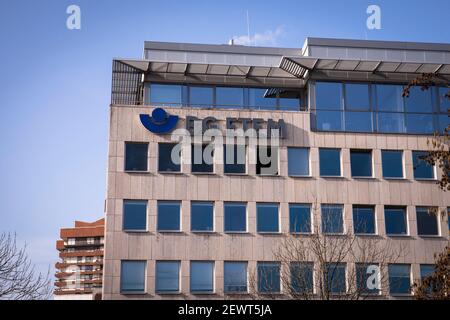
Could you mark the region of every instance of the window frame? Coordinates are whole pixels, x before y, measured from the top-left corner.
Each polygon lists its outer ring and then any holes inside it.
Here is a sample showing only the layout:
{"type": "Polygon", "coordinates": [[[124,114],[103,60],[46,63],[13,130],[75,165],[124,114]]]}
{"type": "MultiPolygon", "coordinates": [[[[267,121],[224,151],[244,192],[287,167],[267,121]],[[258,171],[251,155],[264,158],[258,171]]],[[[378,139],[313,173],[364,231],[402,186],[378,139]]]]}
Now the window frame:
{"type": "Polygon", "coordinates": [[[367,149],[351,149],[349,150],[350,154],[350,165],[351,177],[354,179],[373,179],[374,177],[374,163],[373,150],[367,149]],[[370,175],[354,175],[353,171],[354,171],[353,167],[352,154],[370,154],[370,175]]]}
{"type": "Polygon", "coordinates": [[[405,174],[405,152],[402,150],[392,150],[382,149],[381,152],[382,172],[383,179],[388,180],[404,180],[406,179],[405,174]],[[401,155],[401,169],[402,173],[401,177],[389,177],[385,175],[384,168],[384,161],[385,163],[383,156],[384,153],[400,153],[401,155]]]}
{"type": "Polygon", "coordinates": [[[122,207],[122,231],[128,233],[147,233],[148,231],[149,225],[148,213],[149,207],[148,200],[137,200],[125,199],[121,202],[123,202],[122,207]],[[125,226],[125,207],[127,202],[133,202],[137,203],[137,202],[145,204],[145,228],[143,229],[126,229],[125,226]]]}
{"type": "MultiPolygon", "coordinates": [[[[178,143],[159,142],[158,145],[158,158],[157,156],[158,162],[157,160],[158,168],[158,173],[161,174],[182,174],[183,160],[182,162],[183,151],[181,147],[180,151],[180,164],[176,165],[175,163],[175,165],[179,167],[179,170],[175,171],[163,170],[161,170],[161,146],[164,145],[172,145],[172,150],[178,143]]],[[[173,161],[172,164],[174,164],[173,161]]]]}
{"type": "MultiPolygon", "coordinates": [[[[426,151],[415,150],[411,151],[412,155],[413,173],[413,179],[417,181],[435,181],[437,176],[436,171],[436,165],[431,166],[432,177],[431,178],[427,177],[423,178],[424,177],[416,177],[416,167],[421,165],[430,166],[430,165],[423,160],[419,159],[417,159],[416,154],[424,154],[428,152],[426,151]],[[418,163],[415,162],[418,161],[418,163]]],[[[418,155],[419,158],[422,155],[418,155]]]]}
{"type": "Polygon", "coordinates": [[[413,283],[412,269],[411,264],[403,263],[391,263],[389,264],[388,265],[388,281],[389,287],[388,291],[389,295],[394,296],[411,296],[412,294],[412,289],[411,287],[413,283]],[[396,292],[392,292],[392,285],[391,281],[390,268],[392,266],[407,266],[409,269],[409,291],[408,293],[396,292]]]}
{"type": "Polygon", "coordinates": [[[192,260],[190,261],[189,274],[189,291],[191,294],[198,295],[210,295],[215,293],[216,287],[215,279],[216,273],[216,261],[210,260],[192,260]],[[193,264],[208,264],[212,266],[212,273],[211,277],[212,283],[211,282],[212,287],[211,290],[193,290],[192,287],[193,282],[192,281],[193,277],[192,276],[193,264]]]}
{"type": "Polygon", "coordinates": [[[289,177],[298,178],[309,178],[312,176],[311,173],[311,163],[310,148],[308,147],[297,147],[291,146],[293,147],[287,147],[287,157],[288,175],[289,177]],[[289,158],[290,160],[289,154],[290,150],[305,150],[307,153],[307,169],[308,173],[306,174],[294,174],[290,173],[290,163],[289,158]]]}
{"type": "Polygon", "coordinates": [[[145,173],[149,172],[149,142],[139,142],[125,141],[124,144],[124,172],[129,173],[145,173]],[[127,163],[128,155],[129,151],[127,151],[127,147],[130,145],[146,145],[146,157],[145,166],[146,166],[145,170],[134,170],[127,168],[127,163]]]}
{"type": "MultiPolygon", "coordinates": [[[[437,212],[435,216],[434,215],[434,220],[436,224],[436,234],[429,234],[421,233],[419,229],[420,229],[419,224],[419,212],[423,214],[425,210],[429,211],[432,207],[415,206],[416,212],[416,217],[417,231],[417,235],[422,238],[437,238],[441,237],[441,223],[440,214],[437,209],[437,212]]],[[[430,215],[430,213],[426,211],[425,215],[430,215]]]]}
{"type": "Polygon", "coordinates": [[[272,261],[258,261],[257,264],[256,268],[257,278],[257,289],[258,293],[264,295],[277,294],[281,294],[283,289],[283,287],[281,277],[281,264],[280,262],[272,261]],[[278,277],[277,282],[277,287],[278,287],[276,291],[262,291],[261,289],[260,276],[260,267],[272,267],[277,268],[278,277]]]}
{"type": "Polygon", "coordinates": [[[329,235],[344,235],[346,231],[345,216],[345,206],[342,204],[321,204],[320,207],[321,227],[320,231],[322,234],[329,235]],[[326,232],[325,229],[323,216],[324,210],[323,212],[324,207],[329,207],[332,209],[339,207],[341,208],[341,217],[340,219],[342,230],[341,232],[326,232]]]}
{"type": "Polygon", "coordinates": [[[270,146],[262,146],[258,145],[256,148],[256,153],[255,172],[256,176],[269,177],[276,177],[280,176],[280,146],[277,146],[273,147],[269,145],[270,146]],[[272,162],[272,153],[274,148],[276,151],[277,171],[275,174],[271,173],[261,173],[261,169],[267,168],[265,164],[260,163],[259,158],[259,152],[260,148],[262,148],[271,149],[271,152],[270,157],[272,162]]]}
{"type": "Polygon", "coordinates": [[[319,154],[319,176],[322,178],[343,178],[343,171],[342,164],[343,159],[342,154],[342,149],[340,148],[319,148],[318,152],[319,154]],[[339,175],[326,175],[322,174],[321,159],[321,153],[322,149],[324,151],[338,151],[339,153],[339,175]]]}
{"type": "Polygon", "coordinates": [[[155,293],[162,295],[179,294],[181,291],[181,276],[180,278],[181,272],[181,261],[177,260],[156,260],[155,263],[155,293]],[[158,264],[160,264],[161,263],[170,263],[177,264],[177,280],[178,278],[177,285],[178,286],[177,290],[158,290],[158,264]]]}
{"type": "Polygon", "coordinates": [[[378,233],[377,223],[376,214],[376,206],[374,205],[352,205],[352,215],[353,229],[353,233],[358,236],[376,236],[378,233]],[[359,209],[357,208],[366,209],[372,209],[373,228],[374,228],[373,232],[369,233],[367,232],[357,232],[355,224],[355,209],[359,209]]]}
{"type": "Polygon", "coordinates": [[[157,200],[156,206],[157,204],[156,221],[156,231],[159,233],[181,233],[182,231],[182,201],[172,200],[157,200]],[[179,214],[178,221],[178,229],[176,230],[170,230],[160,229],[159,226],[160,216],[160,212],[159,205],[164,203],[169,204],[171,203],[174,204],[176,203],[179,204],[179,211],[178,216],[179,214]]]}
{"type": "MultiPolygon", "coordinates": [[[[225,262],[224,260],[223,274],[223,278],[224,282],[223,285],[224,290],[224,294],[229,295],[248,294],[249,287],[248,268],[248,262],[246,261],[230,261],[226,260],[225,262]],[[226,281],[227,277],[226,266],[228,264],[241,264],[245,265],[245,290],[241,291],[237,290],[236,291],[232,290],[227,290],[227,285],[226,281]]],[[[230,286],[229,283],[228,286],[230,286]]]]}
{"type": "Polygon", "coordinates": [[[279,203],[271,202],[257,202],[256,205],[256,232],[259,234],[279,234],[281,233],[280,222],[280,205],[279,203]],[[275,231],[270,231],[272,230],[266,231],[261,231],[260,228],[260,224],[259,226],[260,219],[258,209],[259,206],[265,206],[267,207],[272,206],[277,208],[277,230],[275,231]]]}
{"type": "Polygon", "coordinates": [[[148,265],[146,260],[130,260],[124,259],[126,260],[121,260],[120,277],[120,293],[126,295],[139,295],[146,294],[147,292],[147,281],[148,265]],[[144,281],[143,286],[143,290],[124,290],[123,287],[123,283],[122,281],[124,277],[123,276],[123,267],[124,263],[142,263],[144,266],[144,274],[143,279],[144,281]]]}
{"type": "Polygon", "coordinates": [[[205,147],[206,148],[211,144],[196,144],[194,143],[192,144],[191,145],[191,174],[198,175],[214,175],[215,173],[215,151],[216,151],[213,144],[212,143],[213,149],[213,155],[212,159],[213,163],[208,165],[205,161],[204,156],[205,147]],[[194,148],[201,146],[202,150],[202,163],[200,164],[194,164],[194,156],[195,158],[194,148]],[[201,167],[205,166],[211,169],[209,170],[211,171],[194,171],[194,166],[201,166],[201,167]]]}
{"type": "Polygon", "coordinates": [[[248,203],[246,202],[226,201],[224,201],[223,204],[224,221],[223,229],[225,234],[244,234],[248,233],[248,223],[249,225],[248,218],[248,203]],[[231,231],[227,231],[226,228],[226,205],[236,206],[239,205],[243,205],[245,208],[245,230],[243,231],[237,231],[235,230],[231,231]]]}
{"type": "Polygon", "coordinates": [[[289,203],[289,208],[288,206],[289,214],[289,232],[290,234],[299,235],[309,235],[313,234],[314,223],[313,219],[313,215],[311,212],[311,204],[295,203],[289,203]],[[293,231],[291,217],[291,207],[308,207],[309,211],[309,227],[310,231],[308,232],[303,232],[293,231]]]}
{"type": "Polygon", "coordinates": [[[223,171],[224,175],[229,176],[243,176],[248,175],[248,167],[247,163],[248,157],[248,149],[246,145],[230,144],[223,143],[223,171]],[[235,148],[234,152],[236,152],[239,148],[239,146],[243,146],[244,150],[245,163],[243,164],[227,164],[226,159],[226,151],[228,146],[233,146],[233,148],[235,148]],[[227,172],[226,168],[228,167],[226,166],[241,166],[243,165],[244,167],[244,172],[227,172]]]}
{"type": "Polygon", "coordinates": [[[215,202],[213,201],[190,201],[190,232],[199,234],[204,233],[215,233],[215,224],[216,220],[215,215],[215,202]],[[192,222],[193,220],[193,211],[192,209],[194,204],[203,205],[210,204],[212,207],[212,226],[211,230],[195,230],[194,231],[192,222]]]}
{"type": "Polygon", "coordinates": [[[387,237],[410,237],[409,215],[408,208],[409,207],[403,206],[388,206],[386,205],[383,207],[384,213],[385,233],[387,237]],[[388,229],[387,224],[388,220],[386,217],[386,209],[389,210],[402,210],[403,212],[405,223],[405,234],[388,233],[388,229]]]}

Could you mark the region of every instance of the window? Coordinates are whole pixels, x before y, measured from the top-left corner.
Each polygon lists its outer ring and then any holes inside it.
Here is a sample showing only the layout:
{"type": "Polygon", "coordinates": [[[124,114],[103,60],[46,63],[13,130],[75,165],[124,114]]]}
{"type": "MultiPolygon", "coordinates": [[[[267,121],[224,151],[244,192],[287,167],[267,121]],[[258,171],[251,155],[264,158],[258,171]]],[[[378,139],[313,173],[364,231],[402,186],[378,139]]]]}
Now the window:
{"type": "Polygon", "coordinates": [[[153,105],[177,107],[182,105],[182,90],[183,86],[179,85],[163,84],[150,84],[150,104],[153,105]]]}
{"type": "Polygon", "coordinates": [[[148,143],[139,143],[125,142],[125,171],[148,171],[147,167],[148,143]]]}
{"type": "Polygon", "coordinates": [[[443,113],[448,113],[448,111],[450,108],[450,101],[449,97],[446,96],[448,92],[448,88],[443,87],[439,87],[438,90],[438,98],[440,107],[440,111],[443,113]]]}
{"type": "Polygon", "coordinates": [[[365,294],[380,294],[379,281],[380,283],[379,265],[373,265],[361,263],[355,263],[356,273],[356,282],[358,291],[365,294]],[[375,279],[372,277],[376,272],[377,274],[375,279]],[[378,287],[376,282],[374,280],[378,280],[378,287]]]}
{"type": "Polygon", "coordinates": [[[288,172],[289,176],[310,176],[309,163],[309,148],[300,148],[288,147],[288,172]]]}
{"type": "Polygon", "coordinates": [[[340,149],[323,149],[319,149],[320,172],[320,176],[330,176],[328,177],[337,176],[341,176],[341,166],[340,149]]]}
{"type": "Polygon", "coordinates": [[[213,161],[214,153],[213,144],[208,145],[192,145],[191,152],[191,172],[196,173],[212,173],[214,170],[214,166],[213,161]]]}
{"type": "Polygon", "coordinates": [[[263,293],[275,293],[280,292],[280,263],[276,262],[258,262],[257,267],[257,272],[258,292],[263,293]]]}
{"type": "Polygon", "coordinates": [[[366,84],[345,84],[345,106],[347,110],[370,111],[369,90],[369,86],[366,84]]]}
{"type": "Polygon", "coordinates": [[[195,86],[190,86],[189,89],[189,103],[191,107],[207,108],[211,108],[212,107],[214,103],[213,98],[213,88],[209,87],[195,86]]]}
{"type": "Polygon", "coordinates": [[[123,231],[143,231],[147,230],[147,201],[129,200],[123,200],[123,231]]]}
{"type": "Polygon", "coordinates": [[[403,112],[404,110],[402,94],[403,90],[402,86],[398,85],[375,85],[377,106],[377,111],[399,112],[403,112]]]}
{"type": "Polygon", "coordinates": [[[407,235],[407,216],[405,207],[393,207],[385,206],[385,220],[386,234],[391,235],[407,235]]]}
{"type": "Polygon", "coordinates": [[[373,132],[373,127],[372,112],[348,112],[348,110],[345,114],[345,131],[350,132],[373,132]]]}
{"type": "Polygon", "coordinates": [[[429,210],[432,208],[422,207],[416,207],[417,227],[418,235],[422,236],[439,235],[438,226],[438,219],[436,215],[439,215],[439,213],[432,212],[435,210],[429,210]]]}
{"type": "Polygon", "coordinates": [[[321,111],[317,111],[316,116],[317,126],[317,130],[322,131],[342,131],[343,129],[343,112],[337,111],[325,111],[319,110],[321,111]]]}
{"type": "Polygon", "coordinates": [[[181,204],[177,201],[158,201],[157,205],[158,207],[157,220],[157,227],[158,231],[162,232],[167,231],[180,231],[180,210],[181,204]]]}
{"type": "Polygon", "coordinates": [[[406,114],[407,133],[414,134],[432,134],[434,133],[434,129],[433,116],[430,114],[406,114]]]}
{"type": "Polygon", "coordinates": [[[159,151],[158,168],[160,172],[181,172],[181,149],[179,145],[171,143],[159,143],[159,151]],[[180,148],[178,150],[174,148],[180,148]]]}
{"type": "Polygon", "coordinates": [[[391,295],[406,294],[411,294],[411,284],[410,265],[402,264],[389,264],[388,269],[389,279],[390,293],[391,295]]]}
{"type": "Polygon", "coordinates": [[[342,110],[342,83],[320,82],[316,82],[316,110],[342,110]]]}
{"type": "Polygon", "coordinates": [[[214,290],[214,262],[206,261],[192,261],[190,265],[190,291],[193,293],[212,293],[214,290]]]}
{"type": "Polygon", "coordinates": [[[389,179],[403,178],[403,155],[402,151],[382,150],[382,163],[383,177],[389,179]]]}
{"type": "Polygon", "coordinates": [[[145,276],[146,262],[144,261],[121,261],[121,268],[120,289],[122,293],[145,293],[145,283],[146,283],[145,279],[146,275],[145,276]]]}
{"type": "Polygon", "coordinates": [[[247,262],[224,262],[224,293],[240,293],[247,292],[247,262]]]}
{"type": "Polygon", "coordinates": [[[278,204],[270,203],[258,203],[257,206],[257,232],[279,232],[278,204]]]}
{"type": "Polygon", "coordinates": [[[378,118],[378,131],[382,133],[405,133],[406,131],[405,120],[405,114],[401,113],[379,113],[377,114],[378,118]]]}
{"type": "Polygon", "coordinates": [[[301,294],[309,294],[313,293],[313,267],[314,267],[313,263],[293,262],[290,265],[291,284],[290,285],[291,289],[296,293],[301,294]]]}
{"type": "Polygon", "coordinates": [[[278,175],[278,148],[269,146],[265,147],[261,146],[257,146],[257,152],[256,175],[278,175]]]}
{"type": "MultiPolygon", "coordinates": [[[[420,267],[420,277],[421,281],[423,281],[430,276],[435,272],[435,265],[429,265],[421,264],[420,267]]],[[[427,293],[431,293],[433,286],[428,284],[427,293]]]]}
{"type": "Polygon", "coordinates": [[[353,208],[353,225],[355,234],[375,234],[375,215],[373,206],[358,206],[354,205],[353,208]]]}
{"type": "Polygon", "coordinates": [[[290,204],[289,207],[290,229],[290,233],[311,233],[311,214],[310,212],[311,206],[307,204],[290,204]]]}
{"type": "Polygon", "coordinates": [[[450,124],[450,117],[447,114],[443,115],[439,115],[438,118],[439,126],[439,130],[438,128],[439,133],[445,133],[446,127],[447,129],[450,124]]]}
{"type": "Polygon", "coordinates": [[[298,91],[291,90],[285,89],[279,89],[279,106],[281,110],[299,111],[301,104],[301,93],[298,91]]]}
{"type": "Polygon", "coordinates": [[[161,293],[175,293],[179,292],[179,279],[180,261],[156,261],[156,292],[161,293]]]}
{"type": "Polygon", "coordinates": [[[372,154],[370,150],[351,150],[350,153],[351,169],[352,177],[372,177],[372,154]]]}
{"type": "Polygon", "coordinates": [[[224,231],[229,233],[238,232],[247,232],[246,203],[231,202],[224,202],[224,231]]]}
{"type": "Polygon", "coordinates": [[[341,234],[344,232],[343,225],[343,205],[322,205],[321,208],[322,228],[322,232],[328,234],[341,234]]]}
{"type": "Polygon", "coordinates": [[[224,174],[246,174],[246,145],[224,145],[224,174]]]}
{"type": "Polygon", "coordinates": [[[332,294],[342,294],[346,292],[346,263],[328,263],[325,267],[324,271],[325,273],[324,278],[326,287],[328,292],[332,294]]]}
{"type": "Polygon", "coordinates": [[[244,104],[244,92],[243,88],[233,87],[216,87],[216,104],[221,108],[242,108],[244,104]]]}
{"type": "Polygon", "coordinates": [[[276,95],[268,95],[267,97],[266,93],[268,89],[256,88],[250,88],[248,89],[249,95],[249,106],[253,108],[259,109],[274,110],[277,108],[277,100],[276,95]]]}
{"type": "Polygon", "coordinates": [[[422,157],[426,157],[428,153],[424,151],[413,151],[412,155],[413,157],[413,164],[414,178],[417,179],[434,179],[434,166],[429,165],[422,157]]]}
{"type": "Polygon", "coordinates": [[[214,230],[213,224],[214,222],[214,206],[213,202],[191,202],[191,231],[198,232],[210,232],[214,230]]]}
{"type": "Polygon", "coordinates": [[[433,107],[431,95],[431,90],[424,90],[419,86],[414,86],[410,88],[409,97],[405,97],[405,107],[407,112],[427,113],[431,113],[433,111],[433,107]]]}

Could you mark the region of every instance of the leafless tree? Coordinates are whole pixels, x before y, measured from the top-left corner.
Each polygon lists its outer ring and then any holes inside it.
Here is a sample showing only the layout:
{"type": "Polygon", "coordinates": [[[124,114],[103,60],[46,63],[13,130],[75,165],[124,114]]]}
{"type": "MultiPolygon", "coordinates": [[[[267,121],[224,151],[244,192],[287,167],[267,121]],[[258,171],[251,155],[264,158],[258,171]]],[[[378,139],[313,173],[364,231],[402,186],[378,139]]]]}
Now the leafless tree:
{"type": "Polygon", "coordinates": [[[374,235],[355,235],[351,230],[344,230],[339,234],[324,233],[323,224],[332,224],[336,222],[333,218],[328,221],[323,221],[316,202],[312,209],[314,225],[310,234],[292,234],[284,235],[281,243],[273,253],[274,261],[279,262],[281,292],[271,292],[270,288],[273,284],[271,275],[257,270],[250,271],[249,280],[251,296],[256,299],[264,298],[269,299],[281,298],[299,300],[323,300],[340,299],[351,300],[364,299],[385,294],[381,289],[386,288],[388,281],[387,264],[395,263],[408,254],[402,241],[395,241],[374,235]],[[269,288],[268,292],[261,293],[260,287],[269,288]]]}
{"type": "Polygon", "coordinates": [[[26,250],[26,246],[19,248],[16,241],[16,236],[9,233],[2,233],[0,236],[0,300],[38,300],[49,299],[52,294],[52,289],[49,270],[46,275],[41,273],[36,273],[35,269],[27,255],[26,250]]]}

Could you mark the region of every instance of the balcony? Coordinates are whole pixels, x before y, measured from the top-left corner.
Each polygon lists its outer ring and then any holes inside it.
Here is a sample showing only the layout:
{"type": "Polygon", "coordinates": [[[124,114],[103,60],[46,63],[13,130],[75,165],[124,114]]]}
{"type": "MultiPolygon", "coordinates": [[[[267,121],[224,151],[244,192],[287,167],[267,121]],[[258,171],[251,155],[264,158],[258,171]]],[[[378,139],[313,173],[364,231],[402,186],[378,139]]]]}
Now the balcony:
{"type": "Polygon", "coordinates": [[[73,247],[92,246],[103,246],[104,242],[103,240],[88,241],[84,240],[80,240],[70,243],[68,241],[64,241],[64,246],[67,247],[73,247]]]}
{"type": "Polygon", "coordinates": [[[60,295],[77,294],[89,294],[93,293],[93,290],[91,289],[55,289],[54,292],[55,295],[60,295]]]}
{"type": "Polygon", "coordinates": [[[69,277],[74,275],[76,273],[74,272],[57,272],[55,275],[56,278],[61,279],[69,277]]]}
{"type": "Polygon", "coordinates": [[[60,252],[59,256],[60,258],[71,257],[84,257],[103,256],[103,250],[95,250],[91,251],[81,250],[80,251],[66,252],[60,252]]]}

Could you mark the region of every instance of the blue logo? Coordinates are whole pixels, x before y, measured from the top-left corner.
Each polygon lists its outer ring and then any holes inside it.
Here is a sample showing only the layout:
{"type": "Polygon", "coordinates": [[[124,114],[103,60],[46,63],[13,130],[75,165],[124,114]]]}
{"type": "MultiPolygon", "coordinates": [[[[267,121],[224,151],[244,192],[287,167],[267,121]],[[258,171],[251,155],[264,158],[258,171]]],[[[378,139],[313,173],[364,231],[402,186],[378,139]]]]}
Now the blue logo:
{"type": "Polygon", "coordinates": [[[140,120],[144,127],[150,131],[157,134],[168,133],[174,129],[178,121],[179,117],[175,115],[169,115],[163,108],[157,108],[152,111],[152,116],[145,114],[140,114],[140,120]]]}

